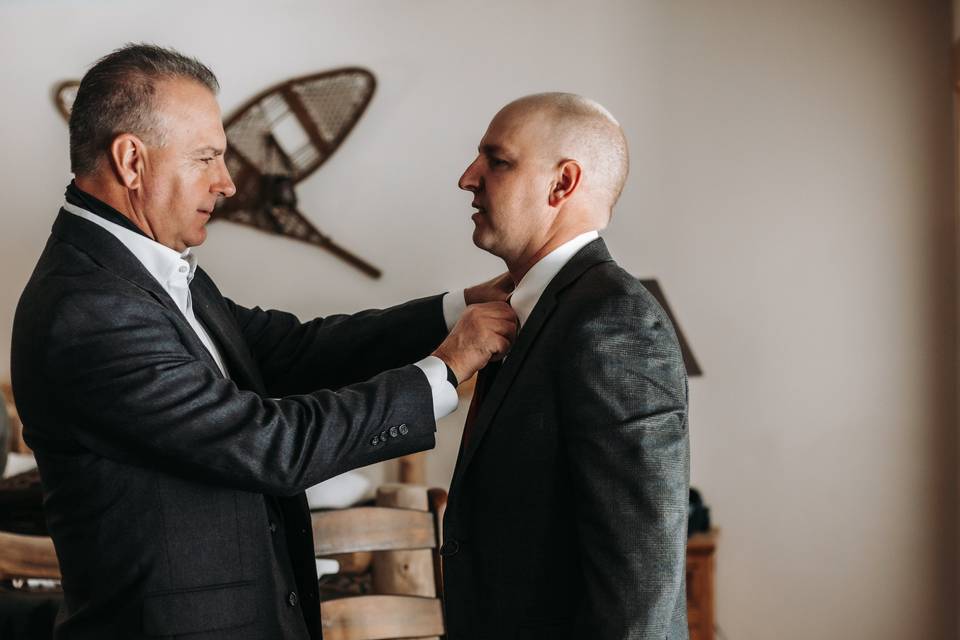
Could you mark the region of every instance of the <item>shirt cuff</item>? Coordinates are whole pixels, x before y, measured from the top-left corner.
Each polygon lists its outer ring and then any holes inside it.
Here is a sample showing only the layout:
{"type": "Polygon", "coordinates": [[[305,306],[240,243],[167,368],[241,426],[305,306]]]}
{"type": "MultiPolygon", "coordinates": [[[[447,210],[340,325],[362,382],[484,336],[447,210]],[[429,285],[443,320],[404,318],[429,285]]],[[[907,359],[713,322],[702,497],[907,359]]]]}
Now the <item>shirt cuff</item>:
{"type": "Polygon", "coordinates": [[[423,371],[431,388],[435,420],[438,420],[454,412],[457,408],[459,401],[459,397],[455,388],[447,379],[447,366],[442,360],[435,356],[429,356],[413,364],[423,371]]]}
{"type": "Polygon", "coordinates": [[[445,293],[442,299],[444,319],[449,333],[453,327],[466,309],[465,295],[465,291],[463,289],[445,293]]]}

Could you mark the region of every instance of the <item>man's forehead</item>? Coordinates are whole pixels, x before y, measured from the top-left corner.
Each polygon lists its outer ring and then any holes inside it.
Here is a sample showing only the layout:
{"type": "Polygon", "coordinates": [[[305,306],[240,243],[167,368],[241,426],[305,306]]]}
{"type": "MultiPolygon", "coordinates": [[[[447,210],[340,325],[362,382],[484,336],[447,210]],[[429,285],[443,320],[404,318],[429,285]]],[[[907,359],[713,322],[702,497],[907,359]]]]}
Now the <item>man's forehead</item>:
{"type": "Polygon", "coordinates": [[[216,152],[223,153],[226,143],[219,105],[213,92],[198,82],[188,79],[175,78],[158,81],[156,85],[158,99],[155,112],[166,131],[167,138],[180,139],[182,151],[189,153],[216,152]]]}
{"type": "Polygon", "coordinates": [[[507,107],[499,112],[491,122],[479,146],[481,152],[510,152],[531,144],[543,144],[549,136],[551,124],[532,110],[511,109],[507,107]]]}
{"type": "Polygon", "coordinates": [[[156,85],[157,95],[156,109],[163,115],[199,121],[203,120],[210,124],[215,122],[222,124],[220,107],[215,95],[206,87],[193,80],[174,78],[159,81],[156,85]]]}

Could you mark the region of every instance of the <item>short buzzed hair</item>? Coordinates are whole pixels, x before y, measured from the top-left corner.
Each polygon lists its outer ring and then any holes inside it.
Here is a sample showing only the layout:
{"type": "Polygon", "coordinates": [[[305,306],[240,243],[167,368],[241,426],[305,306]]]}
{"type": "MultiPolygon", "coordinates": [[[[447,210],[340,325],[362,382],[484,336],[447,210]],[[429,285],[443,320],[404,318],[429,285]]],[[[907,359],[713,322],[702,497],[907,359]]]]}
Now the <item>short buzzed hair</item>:
{"type": "Polygon", "coordinates": [[[577,151],[581,157],[573,158],[586,165],[592,179],[596,181],[589,186],[600,191],[599,195],[606,200],[604,204],[612,210],[623,190],[629,171],[629,156],[626,138],[620,124],[606,108],[594,101],[576,94],[557,92],[550,92],[525,96],[510,103],[505,109],[528,109],[543,112],[554,117],[554,138],[563,148],[577,151]]]}
{"type": "Polygon", "coordinates": [[[84,76],[78,89],[69,120],[71,169],[75,175],[88,175],[96,171],[100,161],[117,135],[128,133],[136,135],[149,144],[163,146],[164,131],[157,115],[157,98],[156,85],[157,81],[181,78],[196,81],[215,94],[219,91],[219,83],[211,70],[196,59],[185,56],[174,50],[149,44],[129,44],[99,59],[84,76]]]}

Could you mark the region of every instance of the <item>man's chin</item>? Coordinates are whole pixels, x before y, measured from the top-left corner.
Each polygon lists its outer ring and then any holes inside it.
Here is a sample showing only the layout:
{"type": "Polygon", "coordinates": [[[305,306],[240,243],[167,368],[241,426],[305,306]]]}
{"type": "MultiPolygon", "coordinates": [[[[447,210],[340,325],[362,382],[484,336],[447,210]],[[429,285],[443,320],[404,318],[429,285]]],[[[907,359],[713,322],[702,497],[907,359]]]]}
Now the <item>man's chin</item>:
{"type": "Polygon", "coordinates": [[[472,239],[473,243],[476,247],[486,251],[489,251],[486,235],[483,231],[479,225],[477,225],[474,230],[472,235],[472,239]]]}
{"type": "Polygon", "coordinates": [[[472,237],[473,243],[476,247],[495,256],[500,257],[500,255],[496,249],[496,243],[490,233],[485,233],[479,227],[475,229],[472,237]]]}
{"type": "Polygon", "coordinates": [[[206,240],[207,234],[205,227],[204,226],[192,233],[189,237],[182,238],[184,243],[187,247],[195,247],[201,245],[206,240]]]}

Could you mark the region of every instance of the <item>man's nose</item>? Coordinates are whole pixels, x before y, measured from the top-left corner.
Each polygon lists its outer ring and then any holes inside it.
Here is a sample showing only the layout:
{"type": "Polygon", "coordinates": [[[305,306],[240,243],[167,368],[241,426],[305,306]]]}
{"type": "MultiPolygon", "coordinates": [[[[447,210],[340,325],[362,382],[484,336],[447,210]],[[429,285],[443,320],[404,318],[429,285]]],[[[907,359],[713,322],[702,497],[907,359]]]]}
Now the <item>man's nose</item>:
{"type": "Polygon", "coordinates": [[[232,196],[236,193],[236,189],[222,156],[220,162],[221,168],[219,179],[211,188],[222,197],[228,198],[232,196]]]}
{"type": "Polygon", "coordinates": [[[459,188],[465,190],[473,192],[477,191],[479,186],[477,177],[476,176],[476,168],[479,158],[478,156],[467,168],[461,176],[458,183],[459,188]]]}

